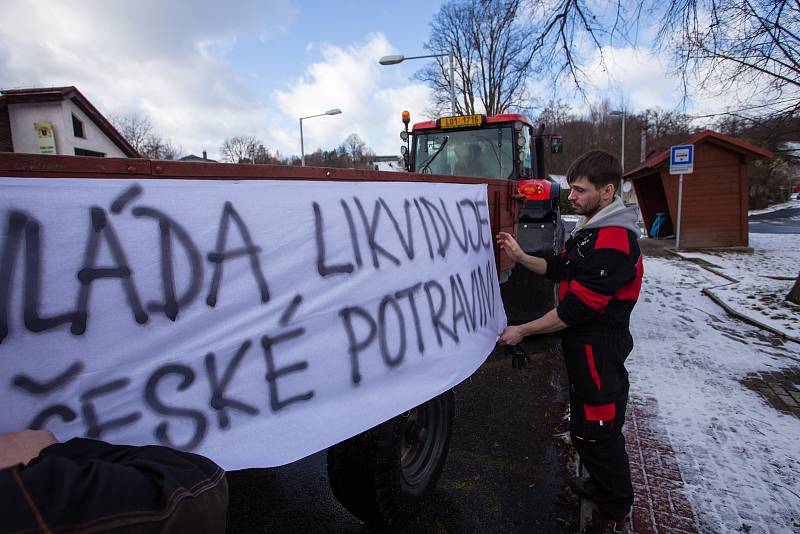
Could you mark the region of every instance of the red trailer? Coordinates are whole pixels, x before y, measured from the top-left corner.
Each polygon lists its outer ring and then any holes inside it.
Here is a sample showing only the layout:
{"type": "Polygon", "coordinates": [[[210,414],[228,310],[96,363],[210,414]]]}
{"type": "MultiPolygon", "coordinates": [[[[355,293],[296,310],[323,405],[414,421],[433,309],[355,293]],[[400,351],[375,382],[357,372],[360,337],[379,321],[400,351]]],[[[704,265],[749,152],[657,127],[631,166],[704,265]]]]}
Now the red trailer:
{"type": "MultiPolygon", "coordinates": [[[[392,523],[413,512],[417,504],[435,485],[445,461],[451,433],[454,403],[452,392],[449,391],[402,415],[394,418],[364,433],[346,440],[328,449],[329,478],[335,494],[348,509],[363,520],[375,523],[392,523]],[[387,466],[386,472],[378,472],[371,468],[377,465],[387,466]]],[[[167,179],[216,180],[267,180],[403,182],[426,182],[484,184],[488,187],[488,207],[492,236],[500,231],[516,234],[525,196],[519,193],[518,175],[514,173],[496,178],[483,176],[471,177],[431,174],[429,165],[423,173],[399,173],[333,168],[165,161],[1,153],[0,158],[0,176],[7,178],[33,178],[37,179],[78,178],[90,180],[116,179],[134,179],[140,181],[167,179]]],[[[507,278],[514,264],[506,255],[495,249],[496,268],[501,280],[507,278]]]]}

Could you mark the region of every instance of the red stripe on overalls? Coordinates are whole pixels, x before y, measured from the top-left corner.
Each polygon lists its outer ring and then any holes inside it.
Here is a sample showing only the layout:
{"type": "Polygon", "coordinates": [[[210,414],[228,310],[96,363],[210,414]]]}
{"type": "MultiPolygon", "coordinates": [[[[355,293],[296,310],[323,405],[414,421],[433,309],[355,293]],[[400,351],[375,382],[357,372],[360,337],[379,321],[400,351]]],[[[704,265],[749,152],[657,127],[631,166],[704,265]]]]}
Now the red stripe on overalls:
{"type": "Polygon", "coordinates": [[[584,404],[584,410],[587,420],[592,421],[607,421],[615,419],[615,402],[602,405],[592,405],[584,404]]]}
{"type": "MultiPolygon", "coordinates": [[[[560,280],[558,283],[558,298],[559,302],[563,301],[565,297],[568,290],[568,282],[564,280],[560,280]]],[[[566,247],[564,246],[561,251],[560,255],[562,259],[566,257],[566,247]]],[[[563,276],[563,270],[562,273],[563,276]]]]}
{"type": "Polygon", "coordinates": [[[586,356],[589,369],[591,376],[597,388],[599,392],[601,388],[601,380],[596,368],[593,353],[593,349],[590,344],[586,344],[585,347],[586,356]]]}

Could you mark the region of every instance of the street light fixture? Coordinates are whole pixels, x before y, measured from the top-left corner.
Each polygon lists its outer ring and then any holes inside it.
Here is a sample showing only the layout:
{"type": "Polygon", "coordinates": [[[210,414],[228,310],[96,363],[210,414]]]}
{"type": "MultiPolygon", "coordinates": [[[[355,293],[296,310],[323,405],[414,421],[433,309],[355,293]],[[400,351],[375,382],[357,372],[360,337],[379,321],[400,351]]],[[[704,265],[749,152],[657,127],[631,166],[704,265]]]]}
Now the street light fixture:
{"type": "Polygon", "coordinates": [[[615,111],[610,111],[609,115],[614,116],[620,116],[621,118],[622,129],[621,132],[621,169],[624,174],[625,162],[625,110],[613,110],[615,111]]]}
{"type": "Polygon", "coordinates": [[[334,108],[322,113],[313,115],[299,118],[300,126],[301,155],[301,166],[305,166],[304,151],[303,126],[303,120],[306,119],[328,115],[337,115],[342,113],[339,108],[334,108]]]}
{"type": "Polygon", "coordinates": [[[456,113],[455,87],[454,74],[454,56],[452,50],[448,53],[405,57],[404,55],[390,55],[381,57],[379,61],[380,65],[393,65],[398,64],[406,60],[430,58],[447,57],[449,58],[449,74],[450,90],[451,112],[454,116],[456,113]]]}

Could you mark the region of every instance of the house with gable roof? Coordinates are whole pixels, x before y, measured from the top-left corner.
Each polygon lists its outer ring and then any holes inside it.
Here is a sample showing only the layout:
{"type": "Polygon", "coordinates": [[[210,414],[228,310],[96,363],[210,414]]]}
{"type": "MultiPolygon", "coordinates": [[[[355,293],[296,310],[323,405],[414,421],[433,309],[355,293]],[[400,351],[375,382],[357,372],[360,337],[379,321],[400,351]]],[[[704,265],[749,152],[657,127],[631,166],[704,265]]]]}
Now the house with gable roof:
{"type": "Polygon", "coordinates": [[[83,94],[74,86],[0,90],[0,152],[14,152],[19,153],[138,158],[141,156],[83,94]]]}

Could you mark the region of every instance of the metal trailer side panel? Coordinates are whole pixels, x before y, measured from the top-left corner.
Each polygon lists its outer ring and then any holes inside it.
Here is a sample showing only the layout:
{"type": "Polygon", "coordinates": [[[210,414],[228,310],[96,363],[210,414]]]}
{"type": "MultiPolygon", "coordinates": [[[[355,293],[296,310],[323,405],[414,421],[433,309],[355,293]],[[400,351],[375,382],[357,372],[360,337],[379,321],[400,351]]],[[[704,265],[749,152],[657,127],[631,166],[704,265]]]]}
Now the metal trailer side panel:
{"type": "MultiPolygon", "coordinates": [[[[488,206],[492,236],[501,230],[516,235],[516,222],[517,203],[513,200],[515,183],[505,180],[488,178],[482,179],[466,177],[339,168],[216,163],[212,162],[189,162],[120,158],[104,158],[5,153],[0,153],[0,176],[47,178],[78,178],[101,179],[106,178],[220,180],[283,180],[425,182],[471,184],[486,184],[488,188],[488,206]]],[[[510,258],[495,247],[495,256],[498,273],[511,270],[515,264],[510,258]]]]}

